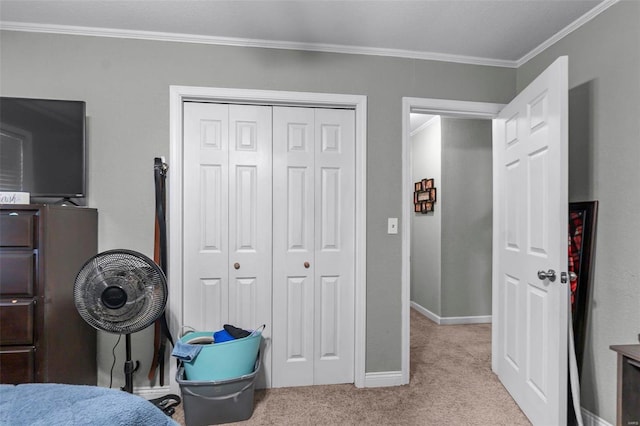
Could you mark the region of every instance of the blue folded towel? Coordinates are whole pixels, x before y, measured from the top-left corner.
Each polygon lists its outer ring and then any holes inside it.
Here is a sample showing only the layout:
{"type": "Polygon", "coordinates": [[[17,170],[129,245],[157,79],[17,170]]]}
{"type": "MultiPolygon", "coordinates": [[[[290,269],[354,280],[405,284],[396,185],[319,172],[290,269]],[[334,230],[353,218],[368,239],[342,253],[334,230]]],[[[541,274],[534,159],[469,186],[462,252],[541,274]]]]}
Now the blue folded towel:
{"type": "Polygon", "coordinates": [[[203,345],[196,345],[184,343],[179,340],[177,340],[172,352],[172,356],[187,362],[193,361],[197,356],[202,349],[203,345]]]}

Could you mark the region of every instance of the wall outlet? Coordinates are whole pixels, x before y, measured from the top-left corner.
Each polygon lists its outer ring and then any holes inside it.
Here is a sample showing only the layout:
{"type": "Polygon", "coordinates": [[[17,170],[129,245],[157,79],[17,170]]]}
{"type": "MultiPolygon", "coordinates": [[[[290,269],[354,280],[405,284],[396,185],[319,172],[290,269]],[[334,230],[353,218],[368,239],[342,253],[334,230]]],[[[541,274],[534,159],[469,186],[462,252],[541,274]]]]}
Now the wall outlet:
{"type": "Polygon", "coordinates": [[[388,234],[398,234],[398,218],[388,218],[388,234]]]}

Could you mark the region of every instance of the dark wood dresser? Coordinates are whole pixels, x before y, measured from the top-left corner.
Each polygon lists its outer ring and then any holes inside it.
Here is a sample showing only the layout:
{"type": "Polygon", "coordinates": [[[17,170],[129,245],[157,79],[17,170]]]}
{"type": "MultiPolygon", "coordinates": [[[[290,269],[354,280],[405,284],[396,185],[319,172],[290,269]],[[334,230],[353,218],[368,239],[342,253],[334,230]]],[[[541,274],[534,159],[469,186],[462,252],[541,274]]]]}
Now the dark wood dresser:
{"type": "Polygon", "coordinates": [[[87,324],[76,311],[73,294],[73,288],[76,275],[86,260],[97,253],[97,210],[88,208],[47,205],[0,205],[0,383],[19,383],[42,382],[97,385],[96,344],[96,330],[87,324]]]}
{"type": "Polygon", "coordinates": [[[636,425],[640,424],[640,344],[634,344],[632,345],[613,345],[609,348],[617,353],[617,363],[618,367],[617,376],[617,418],[616,425],[621,426],[636,425]]]}

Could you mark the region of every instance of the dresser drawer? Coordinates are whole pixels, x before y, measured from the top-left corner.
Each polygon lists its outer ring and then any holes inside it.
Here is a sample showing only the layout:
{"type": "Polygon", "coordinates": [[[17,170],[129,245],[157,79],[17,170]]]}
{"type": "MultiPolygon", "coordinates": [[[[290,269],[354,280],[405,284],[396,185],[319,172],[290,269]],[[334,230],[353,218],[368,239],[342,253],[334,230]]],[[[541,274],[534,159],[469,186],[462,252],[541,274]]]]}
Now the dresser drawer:
{"type": "Polygon", "coordinates": [[[8,384],[31,383],[35,381],[34,369],[35,351],[34,347],[4,347],[0,349],[0,364],[3,368],[0,368],[0,383],[8,384]]]}
{"type": "Polygon", "coordinates": [[[33,343],[34,300],[23,300],[15,299],[13,300],[4,300],[0,302],[0,324],[3,324],[0,328],[0,345],[29,345],[33,343]]]}
{"type": "Polygon", "coordinates": [[[26,297],[33,296],[34,286],[35,256],[32,251],[2,251],[0,254],[0,296],[8,297],[13,296],[17,297],[20,296],[26,297]]]}
{"type": "Polygon", "coordinates": [[[7,210],[0,213],[0,247],[25,247],[29,248],[34,247],[35,242],[34,233],[34,222],[36,217],[33,211],[15,211],[7,210]]]}

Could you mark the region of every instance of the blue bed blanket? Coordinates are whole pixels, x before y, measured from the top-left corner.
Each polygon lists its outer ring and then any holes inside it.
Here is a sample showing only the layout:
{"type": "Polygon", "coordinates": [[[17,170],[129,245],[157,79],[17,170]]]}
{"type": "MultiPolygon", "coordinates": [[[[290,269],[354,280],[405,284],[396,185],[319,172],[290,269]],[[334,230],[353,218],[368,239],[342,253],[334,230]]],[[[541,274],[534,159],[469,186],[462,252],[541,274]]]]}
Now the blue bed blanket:
{"type": "Polygon", "coordinates": [[[158,426],[175,426],[179,425],[151,403],[140,397],[120,390],[92,386],[55,384],[21,384],[19,385],[0,385],[0,425],[60,426],[82,425],[111,426],[115,425],[158,426]]]}

